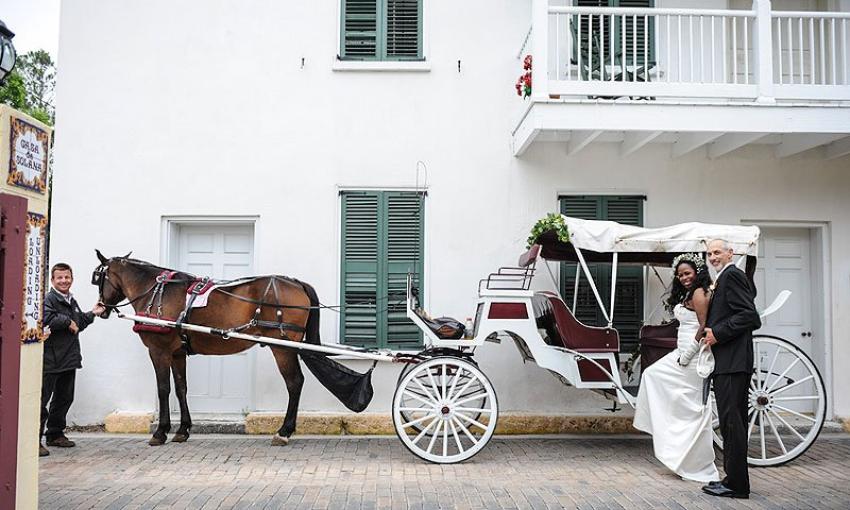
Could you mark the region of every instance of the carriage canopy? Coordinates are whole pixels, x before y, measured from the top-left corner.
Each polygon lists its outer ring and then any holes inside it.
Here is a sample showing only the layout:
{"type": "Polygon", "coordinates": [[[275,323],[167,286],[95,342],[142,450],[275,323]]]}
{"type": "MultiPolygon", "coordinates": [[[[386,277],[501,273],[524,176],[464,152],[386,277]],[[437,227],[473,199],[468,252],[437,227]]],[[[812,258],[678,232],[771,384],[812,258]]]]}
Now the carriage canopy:
{"type": "Polygon", "coordinates": [[[710,241],[714,239],[724,239],[731,245],[735,254],[754,258],[758,256],[759,227],[754,226],[726,225],[691,222],[662,227],[648,228],[626,225],[611,221],[587,220],[566,216],[562,216],[569,233],[570,243],[561,242],[554,230],[547,231],[538,238],[537,243],[541,245],[543,257],[550,260],[577,261],[576,248],[581,249],[587,262],[598,262],[611,261],[611,253],[617,253],[620,262],[629,263],[670,264],[676,255],[686,252],[705,252],[710,241]]]}

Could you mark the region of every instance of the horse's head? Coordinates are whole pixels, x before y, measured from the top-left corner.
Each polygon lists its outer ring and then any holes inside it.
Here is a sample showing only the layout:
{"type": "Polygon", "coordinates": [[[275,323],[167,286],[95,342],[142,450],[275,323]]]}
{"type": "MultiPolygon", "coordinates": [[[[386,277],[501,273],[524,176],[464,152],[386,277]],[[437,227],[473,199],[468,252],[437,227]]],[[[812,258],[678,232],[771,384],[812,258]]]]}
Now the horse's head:
{"type": "Polygon", "coordinates": [[[130,256],[107,258],[98,250],[95,251],[100,263],[95,269],[92,275],[91,283],[99,288],[98,302],[107,307],[100,317],[107,318],[111,312],[126,296],[122,279],[123,267],[126,266],[125,259],[130,256]]]}

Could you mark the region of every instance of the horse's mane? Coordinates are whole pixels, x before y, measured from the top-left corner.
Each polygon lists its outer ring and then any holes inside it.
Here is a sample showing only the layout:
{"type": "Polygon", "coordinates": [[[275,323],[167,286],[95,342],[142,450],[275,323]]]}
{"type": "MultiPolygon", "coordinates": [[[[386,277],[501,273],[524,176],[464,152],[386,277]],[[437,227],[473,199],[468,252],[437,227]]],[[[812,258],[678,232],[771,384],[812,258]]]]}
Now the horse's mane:
{"type": "MultiPolygon", "coordinates": [[[[136,259],[128,257],[114,257],[113,260],[119,261],[152,274],[155,272],[160,273],[164,271],[174,271],[176,270],[156,265],[144,260],[136,259]]],[[[186,272],[176,271],[174,276],[178,279],[187,279],[192,280],[198,278],[194,275],[186,272]]]]}

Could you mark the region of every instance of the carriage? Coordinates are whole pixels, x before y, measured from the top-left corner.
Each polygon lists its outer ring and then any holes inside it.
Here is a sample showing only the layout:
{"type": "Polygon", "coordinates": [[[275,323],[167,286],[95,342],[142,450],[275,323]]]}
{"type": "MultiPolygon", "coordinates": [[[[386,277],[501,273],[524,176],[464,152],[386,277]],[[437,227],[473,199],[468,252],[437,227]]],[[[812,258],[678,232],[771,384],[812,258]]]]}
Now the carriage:
{"type": "MultiPolygon", "coordinates": [[[[412,354],[333,345],[314,345],[182,323],[182,329],[329,354],[344,354],[363,359],[404,363],[392,401],[392,420],[399,439],[414,455],[433,463],[456,463],[469,459],[484,448],[496,430],[499,410],[495,388],[475,361],[474,352],[488,342],[513,341],[524,361],[533,362],[567,385],[598,392],[617,404],[635,407],[635,396],[625,388],[620,369],[621,342],[614,319],[618,267],[630,265],[642,266],[646,277],[654,266],[669,266],[677,254],[706,251],[706,242],[719,237],[728,241],[750,277],[757,261],[759,231],[757,227],[690,223],[652,229],[560,216],[556,227],[542,232],[515,266],[502,267],[479,281],[474,321],[469,332],[452,320],[433,319],[420,307],[414,275],[407,276],[406,316],[422,330],[425,350],[412,354]],[[534,288],[559,287],[549,264],[569,261],[576,266],[570,307],[555,290],[533,290],[532,283],[539,267],[544,267],[551,281],[536,282],[534,288]],[[579,281],[584,277],[607,325],[589,326],[576,319],[579,281]],[[611,264],[611,300],[605,303],[590,270],[590,263],[611,264]]],[[[749,414],[749,463],[767,467],[782,464],[802,455],[817,438],[826,417],[826,394],[821,377],[813,361],[789,340],[755,332],[753,341],[755,366],[750,387],[749,414]]],[[[147,324],[174,326],[170,321],[124,314],[124,318],[147,324]]],[[[779,309],[790,294],[785,290],[761,314],[763,318],[779,309]]],[[[647,346],[664,348],[657,338],[644,340],[647,346]]],[[[723,440],[715,433],[717,444],[723,440]]]]}

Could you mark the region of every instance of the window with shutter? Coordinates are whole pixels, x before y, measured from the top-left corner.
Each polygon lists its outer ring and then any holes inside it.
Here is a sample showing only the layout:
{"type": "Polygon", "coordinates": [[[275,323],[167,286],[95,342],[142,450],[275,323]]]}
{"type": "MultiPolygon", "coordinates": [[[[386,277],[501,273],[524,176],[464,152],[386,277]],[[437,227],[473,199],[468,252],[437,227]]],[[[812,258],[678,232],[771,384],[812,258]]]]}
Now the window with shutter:
{"type": "Polygon", "coordinates": [[[341,41],[340,58],[346,60],[374,60],[383,61],[406,60],[422,60],[422,0],[341,0],[342,4],[341,41]]]}
{"type": "MultiPolygon", "coordinates": [[[[654,23],[653,17],[614,16],[612,29],[612,16],[603,16],[601,29],[599,16],[580,15],[572,27],[581,26],[581,40],[574,44],[573,60],[577,61],[576,51],[580,48],[582,52],[582,62],[586,80],[588,77],[587,72],[594,73],[595,80],[600,78],[600,62],[601,58],[600,45],[604,45],[605,65],[610,66],[611,54],[613,49],[615,66],[622,65],[623,48],[625,44],[626,65],[644,66],[648,58],[649,63],[655,62],[654,23]],[[588,40],[588,36],[592,43],[592,51],[588,40]],[[633,57],[636,53],[636,63],[633,57]]],[[[650,8],[654,7],[655,0],[575,0],[574,5],[585,7],[611,7],[650,8]]],[[[573,39],[578,39],[578,30],[574,28],[573,39]]]]}
{"type": "MultiPolygon", "coordinates": [[[[560,201],[560,213],[579,218],[616,221],[620,223],[639,226],[643,225],[643,196],[561,196],[560,201]]],[[[641,268],[621,266],[618,269],[615,303],[614,325],[617,329],[624,344],[635,344],[643,318],[643,273],[641,268]]],[[[578,319],[589,325],[602,326],[607,325],[584,274],[579,279],[577,306],[575,312],[578,319]]],[[[604,304],[610,303],[611,271],[611,264],[590,264],[589,268],[604,304]]],[[[561,264],[561,292],[565,302],[572,306],[575,284],[576,264],[561,264]]]]}
{"type": "Polygon", "coordinates": [[[342,249],[341,292],[343,308],[341,312],[340,343],[370,347],[400,349],[415,349],[422,345],[421,331],[405,317],[407,273],[413,273],[417,286],[422,287],[421,278],[423,265],[423,228],[422,199],[420,195],[410,192],[370,191],[344,191],[342,195],[342,249]]]}

